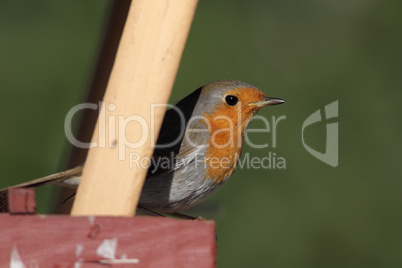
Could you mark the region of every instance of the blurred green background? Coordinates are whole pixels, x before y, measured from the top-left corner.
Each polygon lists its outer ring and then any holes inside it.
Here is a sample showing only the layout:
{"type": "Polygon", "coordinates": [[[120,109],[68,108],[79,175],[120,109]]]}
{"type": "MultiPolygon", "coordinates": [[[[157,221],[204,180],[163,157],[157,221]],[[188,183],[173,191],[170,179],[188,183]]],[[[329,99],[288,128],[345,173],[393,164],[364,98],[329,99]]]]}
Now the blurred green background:
{"type": "MultiPolygon", "coordinates": [[[[278,123],[276,148],[254,149],[246,146],[243,151],[253,157],[265,157],[272,151],[286,160],[286,169],[238,169],[222,190],[188,213],[216,219],[218,240],[218,267],[402,267],[402,178],[400,169],[402,142],[401,105],[402,93],[402,2],[389,0],[267,1],[212,1],[202,0],[199,4],[170,102],[175,102],[203,84],[219,79],[236,79],[251,83],[270,95],[286,99],[286,104],[265,109],[258,114],[268,117],[285,115],[286,119],[278,123]],[[339,166],[334,168],[316,159],[305,150],[301,138],[301,126],[310,114],[335,100],[339,100],[339,117],[329,122],[339,122],[339,166]]],[[[84,100],[93,72],[112,1],[61,1],[57,0],[13,1],[0,1],[0,101],[1,126],[0,137],[0,188],[56,172],[64,165],[69,146],[64,133],[64,117],[71,107],[84,100]]],[[[305,132],[307,145],[323,152],[325,148],[325,121],[308,127],[305,132]]],[[[40,212],[48,212],[53,205],[51,188],[38,189],[40,212]]],[[[250,137],[254,143],[271,142],[272,134],[254,132],[250,137]]],[[[262,126],[261,122],[253,122],[251,128],[262,126]]]]}

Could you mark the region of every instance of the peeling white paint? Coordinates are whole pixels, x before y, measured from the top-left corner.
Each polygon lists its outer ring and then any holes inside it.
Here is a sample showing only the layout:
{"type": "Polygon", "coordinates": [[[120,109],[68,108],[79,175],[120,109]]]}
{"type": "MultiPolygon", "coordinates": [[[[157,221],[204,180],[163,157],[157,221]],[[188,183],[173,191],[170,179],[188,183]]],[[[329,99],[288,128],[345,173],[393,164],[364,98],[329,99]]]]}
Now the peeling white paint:
{"type": "Polygon", "coordinates": [[[100,245],[97,249],[96,253],[100,256],[109,259],[113,259],[115,258],[115,254],[116,252],[118,239],[116,238],[112,238],[114,239],[105,239],[100,245]]]}
{"type": "Polygon", "coordinates": [[[139,259],[114,259],[112,260],[100,260],[99,262],[103,264],[136,264],[140,262],[139,259]]]}
{"type": "Polygon", "coordinates": [[[93,216],[88,216],[88,218],[90,225],[93,225],[94,223],[95,217],[93,216]]]}
{"type": "Polygon", "coordinates": [[[37,260],[31,260],[31,262],[29,264],[29,268],[39,268],[39,265],[37,260]]]}
{"type": "Polygon", "coordinates": [[[10,261],[10,268],[26,268],[26,267],[22,261],[17,248],[16,244],[14,244],[12,249],[10,261]]]}
{"type": "Polygon", "coordinates": [[[84,249],[84,245],[82,244],[77,244],[76,247],[76,251],[75,253],[76,257],[79,257],[83,250],[84,249]]]}
{"type": "Polygon", "coordinates": [[[80,268],[82,264],[82,261],[76,261],[74,264],[74,268],[80,268]]]}

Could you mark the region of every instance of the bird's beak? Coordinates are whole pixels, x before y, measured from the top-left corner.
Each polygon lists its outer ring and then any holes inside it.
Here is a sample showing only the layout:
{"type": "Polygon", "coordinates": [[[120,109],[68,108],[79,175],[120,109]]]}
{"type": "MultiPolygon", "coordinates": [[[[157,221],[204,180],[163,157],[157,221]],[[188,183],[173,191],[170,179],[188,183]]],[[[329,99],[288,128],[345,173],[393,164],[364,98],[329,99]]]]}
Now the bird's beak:
{"type": "Polygon", "coordinates": [[[260,101],[252,103],[249,103],[249,106],[254,106],[260,108],[268,106],[276,105],[281,104],[285,102],[283,99],[277,98],[267,97],[265,97],[260,101]]]}

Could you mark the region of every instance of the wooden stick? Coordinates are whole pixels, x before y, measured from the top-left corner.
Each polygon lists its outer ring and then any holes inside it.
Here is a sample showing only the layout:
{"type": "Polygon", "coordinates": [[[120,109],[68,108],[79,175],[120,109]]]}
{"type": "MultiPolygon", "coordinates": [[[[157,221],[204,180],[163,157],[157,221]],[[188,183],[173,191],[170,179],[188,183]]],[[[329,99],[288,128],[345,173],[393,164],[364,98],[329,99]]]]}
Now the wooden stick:
{"type": "Polygon", "coordinates": [[[132,2],[104,99],[104,101],[92,139],[97,145],[90,149],[83,173],[83,178],[78,189],[71,215],[103,215],[130,216],[134,214],[139,198],[147,170],[145,161],[136,161],[140,164],[130,165],[130,157],[146,161],[152,156],[153,149],[163,118],[165,110],[162,106],[151,111],[151,104],[162,104],[168,101],[197,4],[197,0],[137,0],[132,2]]]}
{"type": "MultiPolygon", "coordinates": [[[[132,0],[119,0],[111,2],[110,13],[108,19],[108,24],[103,38],[102,45],[98,58],[97,64],[85,102],[92,103],[98,103],[103,100],[119,44],[130,6],[132,0]]],[[[90,142],[96,125],[98,114],[96,110],[87,109],[82,111],[82,116],[80,119],[79,125],[75,135],[76,139],[82,142],[90,142]]],[[[76,189],[62,187],[59,192],[58,197],[54,204],[57,206],[55,213],[60,214],[69,214],[71,210],[73,202],[64,202],[76,192],[76,189]]],[[[71,145],[69,159],[63,168],[68,169],[75,167],[84,163],[88,153],[88,148],[82,148],[71,145]]]]}

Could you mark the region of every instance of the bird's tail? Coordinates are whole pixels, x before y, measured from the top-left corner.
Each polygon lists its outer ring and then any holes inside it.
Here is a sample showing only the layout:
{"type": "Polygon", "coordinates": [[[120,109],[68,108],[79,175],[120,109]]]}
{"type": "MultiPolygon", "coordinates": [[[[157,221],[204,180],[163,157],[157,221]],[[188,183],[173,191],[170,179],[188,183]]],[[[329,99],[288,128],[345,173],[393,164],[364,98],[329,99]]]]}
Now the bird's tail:
{"type": "MultiPolygon", "coordinates": [[[[83,168],[83,164],[79,166],[65,171],[60,172],[40,178],[36,179],[26,182],[13,186],[14,187],[20,187],[25,188],[32,187],[36,187],[53,184],[56,184],[65,180],[69,179],[73,177],[77,177],[81,176],[83,168]]],[[[1,192],[7,189],[0,189],[0,193],[1,192]]]]}

